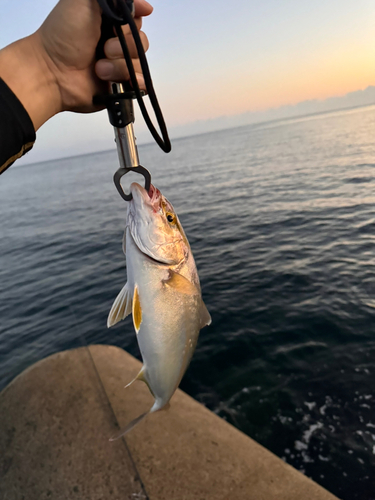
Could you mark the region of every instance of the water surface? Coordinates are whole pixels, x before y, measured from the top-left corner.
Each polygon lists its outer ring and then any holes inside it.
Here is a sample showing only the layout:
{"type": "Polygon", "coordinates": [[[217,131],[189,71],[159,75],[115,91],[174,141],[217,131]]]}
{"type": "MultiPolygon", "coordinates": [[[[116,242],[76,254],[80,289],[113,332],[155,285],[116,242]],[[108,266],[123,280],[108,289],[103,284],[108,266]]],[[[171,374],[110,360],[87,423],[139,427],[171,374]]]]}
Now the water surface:
{"type": "MultiPolygon", "coordinates": [[[[344,500],[375,500],[375,426],[374,400],[375,346],[375,276],[374,259],[375,221],[375,106],[360,109],[238,128],[173,141],[173,152],[166,156],[153,145],[139,147],[142,163],[152,171],[153,181],[175,206],[190,241],[201,278],[204,299],[213,319],[212,325],[202,331],[194,359],[182,383],[182,388],[221,416],[344,500]]],[[[115,344],[140,357],[130,318],[107,331],[106,318],[112,302],[127,279],[121,244],[126,206],[112,185],[112,175],[118,165],[115,151],[13,168],[0,177],[0,284],[0,383],[2,387],[30,364],[50,354],[87,343],[115,344]]]]}

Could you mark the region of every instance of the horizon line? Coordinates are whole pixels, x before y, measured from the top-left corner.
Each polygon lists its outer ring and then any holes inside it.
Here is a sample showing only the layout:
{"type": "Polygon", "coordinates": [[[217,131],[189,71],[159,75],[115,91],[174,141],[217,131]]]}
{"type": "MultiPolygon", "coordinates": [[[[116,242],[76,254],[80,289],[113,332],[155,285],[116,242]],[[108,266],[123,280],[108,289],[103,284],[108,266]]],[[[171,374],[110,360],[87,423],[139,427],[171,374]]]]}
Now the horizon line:
{"type": "MultiPolygon", "coordinates": [[[[189,138],[210,134],[227,130],[233,130],[245,127],[256,126],[265,124],[281,122],[282,121],[290,121],[299,118],[307,118],[315,116],[331,114],[337,112],[369,107],[375,105],[375,102],[371,104],[356,105],[352,106],[304,114],[298,114],[291,116],[278,118],[234,126],[230,126],[225,128],[197,133],[193,133],[186,135],[181,135],[172,139],[176,141],[189,138]]],[[[16,168],[28,167],[54,161],[64,160],[98,154],[108,153],[116,150],[116,148],[112,149],[107,149],[60,157],[52,158],[40,161],[34,161],[31,163],[26,163],[22,165],[15,165],[16,168]]],[[[240,116],[250,112],[244,112],[237,115],[226,115],[212,119],[213,120],[220,118],[228,118],[236,116],[240,116]]],[[[155,145],[155,142],[147,142],[145,143],[137,144],[137,147],[155,145]]],[[[200,120],[192,122],[179,126],[182,127],[192,125],[200,121],[200,120]]],[[[277,108],[270,108],[269,110],[265,110],[265,112],[274,109],[279,109],[277,108]]],[[[210,120],[201,120],[205,122],[210,120]]]]}

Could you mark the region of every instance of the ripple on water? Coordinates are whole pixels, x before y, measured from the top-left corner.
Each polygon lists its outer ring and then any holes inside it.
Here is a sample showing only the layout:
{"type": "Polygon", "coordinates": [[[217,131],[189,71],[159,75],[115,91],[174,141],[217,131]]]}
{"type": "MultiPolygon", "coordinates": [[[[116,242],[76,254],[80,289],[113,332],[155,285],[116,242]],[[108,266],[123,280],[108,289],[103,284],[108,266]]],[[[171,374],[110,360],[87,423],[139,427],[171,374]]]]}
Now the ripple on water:
{"type": "MultiPolygon", "coordinates": [[[[141,162],[152,170],[155,182],[176,208],[192,247],[201,278],[204,299],[213,318],[212,325],[202,331],[195,355],[181,388],[344,500],[373,500],[375,453],[374,383],[375,345],[373,330],[375,316],[374,235],[375,208],[373,192],[375,157],[372,134],[375,117],[374,107],[313,117],[252,126],[177,140],[171,155],[164,156],[152,145],[140,146],[141,162]]],[[[130,318],[108,331],[105,320],[112,303],[125,281],[125,261],[120,247],[125,220],[124,204],[112,186],[112,175],[117,166],[116,151],[10,169],[0,181],[1,227],[1,283],[0,378],[2,387],[28,365],[54,352],[94,342],[116,344],[139,356],[130,318]],[[26,187],[24,202],[19,204],[18,191],[21,181],[26,187]]]]}

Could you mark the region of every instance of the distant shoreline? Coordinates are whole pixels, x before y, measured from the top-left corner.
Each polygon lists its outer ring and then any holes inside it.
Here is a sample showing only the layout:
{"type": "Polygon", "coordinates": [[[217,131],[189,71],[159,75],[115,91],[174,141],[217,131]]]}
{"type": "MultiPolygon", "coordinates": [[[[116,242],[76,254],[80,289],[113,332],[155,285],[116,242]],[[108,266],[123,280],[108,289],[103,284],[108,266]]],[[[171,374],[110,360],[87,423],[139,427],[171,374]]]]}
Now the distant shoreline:
{"type": "MultiPolygon", "coordinates": [[[[261,125],[273,124],[292,121],[296,119],[301,119],[327,115],[334,113],[360,109],[375,106],[375,102],[373,103],[346,107],[304,114],[298,114],[291,116],[282,117],[238,125],[229,126],[208,131],[183,135],[179,135],[173,136],[173,129],[171,135],[172,140],[176,141],[192,137],[200,136],[228,130],[232,130],[252,126],[254,129],[261,125]]],[[[45,160],[19,165],[12,166],[12,168],[16,168],[29,167],[35,165],[41,165],[45,163],[58,161],[61,160],[67,160],[70,158],[74,158],[100,154],[107,154],[110,152],[116,152],[115,148],[113,148],[74,155],[52,158],[45,160]]],[[[151,141],[149,142],[137,144],[139,148],[155,144],[151,141]]]]}

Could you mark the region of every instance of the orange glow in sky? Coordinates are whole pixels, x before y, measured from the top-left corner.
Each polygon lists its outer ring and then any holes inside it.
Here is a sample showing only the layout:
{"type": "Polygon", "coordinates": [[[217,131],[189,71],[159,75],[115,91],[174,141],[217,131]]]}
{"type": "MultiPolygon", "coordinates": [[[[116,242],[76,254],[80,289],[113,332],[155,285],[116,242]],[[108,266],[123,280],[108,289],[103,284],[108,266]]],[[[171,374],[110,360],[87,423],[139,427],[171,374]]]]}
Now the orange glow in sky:
{"type": "MultiPolygon", "coordinates": [[[[143,28],[150,41],[148,60],[157,94],[170,132],[182,125],[189,125],[189,134],[206,131],[204,121],[256,111],[268,110],[309,100],[323,100],[330,97],[340,96],[375,85],[375,3],[371,0],[327,0],[318,3],[307,0],[237,0],[231,3],[226,0],[150,0],[154,7],[154,13],[143,21],[143,28]]],[[[113,148],[112,132],[105,112],[98,115],[84,116],[64,113],[54,118],[38,132],[38,151],[45,149],[45,156],[73,155],[78,152],[113,148]]],[[[14,2],[5,2],[0,34],[0,47],[5,45],[36,30],[57,0],[46,0],[33,3],[33,9],[19,9],[14,2]]],[[[142,143],[152,140],[140,116],[135,125],[137,137],[142,143]]]]}
{"type": "Polygon", "coordinates": [[[314,99],[323,100],[330,97],[341,96],[353,91],[362,90],[371,85],[375,85],[375,43],[370,47],[345,47],[319,54],[314,54],[310,58],[292,59],[288,61],[274,62],[271,67],[262,67],[258,72],[254,72],[245,67],[242,73],[224,75],[222,79],[212,86],[205,81],[199,80],[192,83],[186,93],[183,102],[178,95],[175,100],[169,88],[167,109],[170,119],[179,123],[184,123],[196,119],[208,119],[226,115],[233,115],[251,111],[259,111],[286,105],[292,105],[304,101],[314,99]]]}

